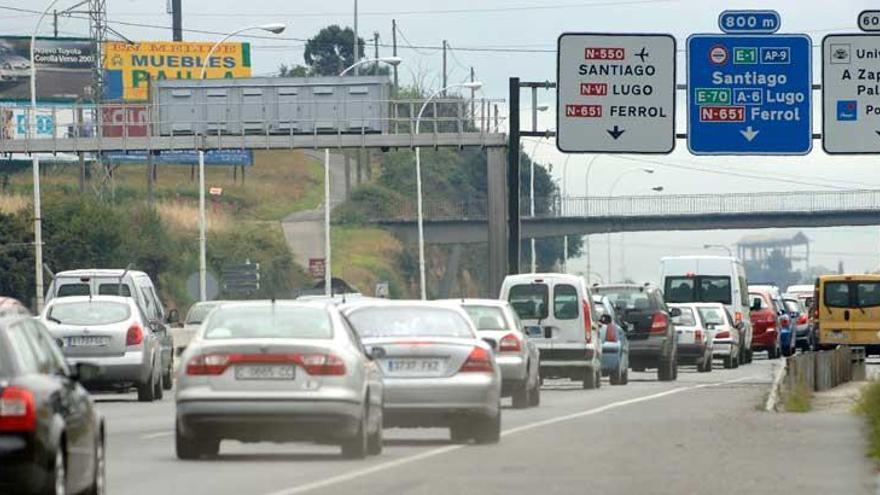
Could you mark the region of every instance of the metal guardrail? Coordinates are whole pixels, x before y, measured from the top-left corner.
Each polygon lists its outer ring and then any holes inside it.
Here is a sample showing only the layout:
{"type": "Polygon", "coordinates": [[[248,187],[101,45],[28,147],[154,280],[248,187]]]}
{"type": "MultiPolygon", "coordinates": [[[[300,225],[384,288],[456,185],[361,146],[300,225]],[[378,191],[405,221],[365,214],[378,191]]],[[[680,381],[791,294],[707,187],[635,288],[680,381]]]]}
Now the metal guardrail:
{"type": "Polygon", "coordinates": [[[783,396],[799,388],[809,391],[824,391],[853,380],[865,380],[865,354],[863,348],[852,348],[848,346],[839,346],[833,350],[828,351],[810,352],[788,357],[786,364],[787,369],[782,392],[783,396]]]}
{"type": "MultiPolygon", "coordinates": [[[[199,129],[206,129],[204,145],[211,148],[238,148],[245,142],[244,137],[271,137],[272,147],[279,147],[286,136],[292,147],[303,144],[303,137],[315,136],[314,142],[327,143],[327,136],[394,136],[394,146],[414,141],[415,120],[424,100],[366,100],[337,105],[327,101],[298,101],[294,103],[207,103],[203,105],[191,105],[191,119],[181,118],[180,113],[163,111],[164,107],[154,103],[55,104],[38,106],[35,115],[28,105],[8,103],[0,104],[0,153],[28,151],[60,151],[149,150],[191,148],[200,141],[186,137],[196,136],[199,129]],[[218,115],[229,116],[229,120],[218,120],[218,115]]],[[[439,136],[446,138],[434,142],[455,143],[454,136],[483,136],[502,132],[503,117],[499,114],[498,106],[504,100],[447,98],[431,100],[421,118],[418,132],[424,137],[439,136]]]]}
{"type": "MultiPolygon", "coordinates": [[[[880,211],[880,190],[854,190],[850,191],[817,191],[754,193],[600,197],[536,198],[535,218],[561,218],[665,216],[790,213],[810,213],[856,211],[880,211]]],[[[433,220],[481,220],[487,217],[487,199],[475,198],[470,200],[455,202],[426,200],[423,206],[426,218],[433,220]]],[[[416,219],[415,202],[406,201],[394,205],[391,216],[382,217],[378,212],[371,213],[373,220],[394,220],[407,221],[416,219]]],[[[521,202],[521,215],[524,219],[530,216],[528,200],[521,202]]]]}

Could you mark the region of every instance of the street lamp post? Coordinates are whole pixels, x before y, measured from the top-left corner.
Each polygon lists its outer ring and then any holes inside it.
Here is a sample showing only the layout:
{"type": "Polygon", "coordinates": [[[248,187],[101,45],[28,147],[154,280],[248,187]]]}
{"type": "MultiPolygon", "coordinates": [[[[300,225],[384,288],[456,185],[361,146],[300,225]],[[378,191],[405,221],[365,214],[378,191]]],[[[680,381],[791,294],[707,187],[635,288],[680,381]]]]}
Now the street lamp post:
{"type": "MultiPolygon", "coordinates": [[[[535,218],[535,158],[537,149],[541,142],[540,140],[536,140],[532,155],[530,157],[530,216],[535,218]]],[[[530,259],[531,274],[536,272],[536,259],[535,238],[530,238],[530,250],[531,254],[530,259]]],[[[549,109],[549,105],[545,104],[541,104],[532,106],[533,112],[533,129],[537,127],[537,112],[544,112],[549,109]]]]}
{"type": "MultiPolygon", "coordinates": [[[[420,147],[416,145],[416,171],[417,205],[418,240],[419,260],[420,294],[422,300],[427,300],[426,287],[425,262],[425,248],[423,224],[423,211],[422,188],[420,153],[420,147]]],[[[464,83],[451,85],[436,91],[425,100],[418,113],[415,124],[414,134],[419,134],[420,120],[424,111],[430,102],[440,94],[444,94],[451,89],[460,88],[478,90],[482,87],[482,82],[476,81],[472,81],[464,83]]],[[[435,114],[434,119],[438,118],[435,114]]]]}
{"type": "MultiPolygon", "coordinates": [[[[332,256],[330,231],[331,227],[330,219],[331,207],[330,184],[331,179],[330,172],[330,151],[327,147],[324,154],[324,291],[326,296],[332,296],[332,267],[331,254],[332,256]]],[[[385,63],[395,67],[401,63],[402,59],[398,57],[381,57],[361,60],[354,63],[339,74],[340,77],[344,76],[350,71],[368,63],[385,63]]]]}
{"type": "MultiPolygon", "coordinates": [[[[199,294],[200,301],[205,301],[207,297],[206,239],[205,179],[205,158],[204,143],[198,148],[199,176],[199,294]]],[[[207,72],[211,57],[218,47],[234,36],[250,30],[262,30],[276,34],[280,34],[286,29],[286,25],[281,23],[271,23],[266,25],[249,26],[235,31],[227,35],[213,45],[202,62],[202,68],[199,78],[201,80],[206,78],[207,72]]],[[[204,125],[207,129],[207,112],[206,110],[204,125]]]]}
{"type": "MultiPolygon", "coordinates": [[[[591,213],[589,207],[590,198],[589,196],[590,174],[593,165],[600,155],[593,155],[587,164],[585,176],[585,188],[584,192],[585,214],[588,217],[591,213]]],[[[588,233],[585,237],[585,244],[586,258],[587,272],[592,274],[591,265],[591,255],[590,236],[588,233]]]]}
{"type": "MultiPolygon", "coordinates": [[[[641,173],[652,174],[656,171],[652,168],[638,167],[633,167],[622,171],[612,183],[609,189],[608,198],[610,200],[614,193],[614,191],[617,186],[624,177],[632,173],[643,172],[641,173]]],[[[611,237],[611,233],[609,230],[607,240],[607,259],[608,257],[607,278],[610,284],[612,280],[612,258],[611,237]]]]}
{"type": "Polygon", "coordinates": [[[729,246],[721,244],[704,244],[703,248],[708,250],[709,249],[723,249],[727,251],[728,255],[728,256],[733,257],[733,255],[732,251],[729,246]]]}

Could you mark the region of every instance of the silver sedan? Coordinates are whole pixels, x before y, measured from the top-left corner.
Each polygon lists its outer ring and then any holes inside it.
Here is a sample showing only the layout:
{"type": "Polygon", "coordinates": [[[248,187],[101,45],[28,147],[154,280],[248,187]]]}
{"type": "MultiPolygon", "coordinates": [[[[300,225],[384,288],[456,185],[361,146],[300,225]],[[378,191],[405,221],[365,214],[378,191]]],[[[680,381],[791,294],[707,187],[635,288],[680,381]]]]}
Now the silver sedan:
{"type": "Polygon", "coordinates": [[[358,458],[381,453],[383,387],[379,371],[335,306],[322,303],[304,303],[289,301],[226,302],[211,312],[182,356],[176,396],[176,452],[180,459],[218,455],[221,439],[232,439],[244,442],[310,441],[340,445],[345,458],[358,458]]]}
{"type": "Polygon", "coordinates": [[[453,441],[463,442],[473,439],[480,443],[496,443],[500,440],[501,417],[501,372],[491,346],[479,338],[475,327],[461,307],[452,303],[413,301],[374,302],[344,304],[343,311],[367,347],[376,358],[384,374],[385,394],[385,426],[409,428],[428,427],[449,427],[453,441]]]}
{"type": "Polygon", "coordinates": [[[496,350],[496,358],[502,373],[502,397],[512,397],[513,407],[518,409],[537,406],[540,402],[540,379],[539,370],[540,362],[539,351],[534,343],[523,334],[520,320],[507,301],[494,299],[462,299],[457,301],[466,311],[476,326],[480,337],[494,341],[496,350]]]}

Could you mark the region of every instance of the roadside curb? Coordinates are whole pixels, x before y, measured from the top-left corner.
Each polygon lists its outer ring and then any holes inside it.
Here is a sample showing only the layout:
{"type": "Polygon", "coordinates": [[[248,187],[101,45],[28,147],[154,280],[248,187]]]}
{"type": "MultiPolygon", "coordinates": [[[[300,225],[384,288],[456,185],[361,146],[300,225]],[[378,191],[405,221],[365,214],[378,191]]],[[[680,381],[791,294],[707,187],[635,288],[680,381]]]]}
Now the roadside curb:
{"type": "Polygon", "coordinates": [[[777,408],[778,406],[783,381],[786,375],[788,363],[787,358],[780,361],[782,364],[776,367],[773,382],[771,386],[770,392],[767,398],[764,409],[767,412],[778,412],[777,408]]]}

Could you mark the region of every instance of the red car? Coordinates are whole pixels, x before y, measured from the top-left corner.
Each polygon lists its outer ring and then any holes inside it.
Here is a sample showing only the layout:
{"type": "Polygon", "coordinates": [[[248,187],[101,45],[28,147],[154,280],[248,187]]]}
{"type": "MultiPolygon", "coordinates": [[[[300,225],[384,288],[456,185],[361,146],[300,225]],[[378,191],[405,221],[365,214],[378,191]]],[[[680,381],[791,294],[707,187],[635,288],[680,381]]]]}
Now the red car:
{"type": "Polygon", "coordinates": [[[750,314],[750,319],[753,330],[752,351],[768,351],[768,359],[777,359],[781,354],[779,316],[772,295],[769,291],[757,289],[749,289],[749,297],[751,301],[750,314]]]}

